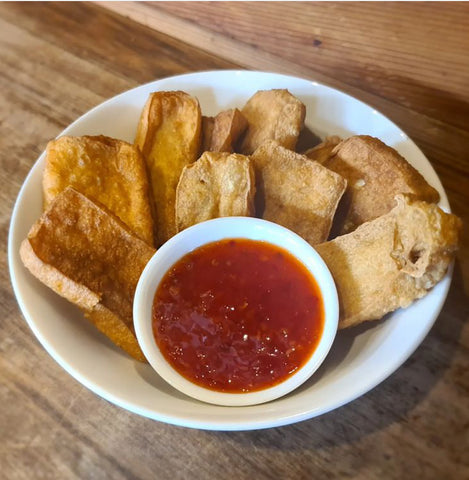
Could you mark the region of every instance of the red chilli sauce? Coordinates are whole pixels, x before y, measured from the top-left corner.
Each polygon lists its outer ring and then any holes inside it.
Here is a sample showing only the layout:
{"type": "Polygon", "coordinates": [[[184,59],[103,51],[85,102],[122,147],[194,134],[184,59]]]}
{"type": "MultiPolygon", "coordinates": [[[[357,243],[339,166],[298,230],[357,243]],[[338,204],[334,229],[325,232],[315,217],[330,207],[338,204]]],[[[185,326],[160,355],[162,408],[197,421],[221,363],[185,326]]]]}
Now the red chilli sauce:
{"type": "Polygon", "coordinates": [[[166,273],[155,294],[153,306],[153,330],[156,342],[167,361],[184,377],[195,384],[220,392],[239,393],[262,390],[282,382],[306,363],[316,348],[324,327],[324,309],[322,296],[315,280],[303,264],[284,249],[265,242],[242,239],[229,239],[211,243],[196,249],[183,257],[166,273]]]}

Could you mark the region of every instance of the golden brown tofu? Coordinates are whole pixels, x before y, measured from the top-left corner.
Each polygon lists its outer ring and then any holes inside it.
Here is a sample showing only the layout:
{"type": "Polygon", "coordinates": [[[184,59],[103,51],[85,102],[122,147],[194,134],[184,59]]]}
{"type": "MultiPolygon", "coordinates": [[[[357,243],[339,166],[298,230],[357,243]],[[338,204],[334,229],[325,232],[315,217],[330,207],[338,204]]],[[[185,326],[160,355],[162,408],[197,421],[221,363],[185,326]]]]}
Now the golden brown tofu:
{"type": "Polygon", "coordinates": [[[303,153],[306,156],[310,159],[318,162],[319,163],[323,164],[330,158],[335,147],[342,141],[340,137],[336,136],[326,137],[323,141],[314,147],[310,148],[303,153]]]}
{"type": "Polygon", "coordinates": [[[269,142],[258,148],[251,157],[255,169],[257,194],[256,205],[256,215],[289,228],[300,235],[312,245],[323,242],[327,239],[338,203],[346,188],[346,182],[341,176],[304,156],[287,149],[274,142],[269,142]]]}
{"type": "Polygon", "coordinates": [[[338,173],[347,180],[348,185],[344,200],[340,206],[340,215],[341,219],[338,226],[338,234],[349,233],[363,223],[378,217],[390,211],[395,203],[394,199],[396,195],[402,193],[427,202],[436,202],[440,199],[438,192],[430,186],[418,171],[413,167],[394,149],[386,145],[378,139],[368,136],[353,136],[340,143],[333,151],[331,156],[324,162],[324,166],[338,173]]]}
{"type": "Polygon", "coordinates": [[[295,149],[302,128],[303,130],[306,111],[305,105],[285,89],[268,90],[258,91],[251,97],[241,111],[248,123],[248,127],[240,148],[240,153],[248,155],[252,154],[256,149],[266,142],[272,140],[276,141],[280,145],[292,150],[295,149]]]}
{"type": "Polygon", "coordinates": [[[226,152],[234,152],[236,143],[247,127],[247,121],[239,110],[236,108],[221,112],[214,117],[203,117],[203,151],[226,152]]]}
{"type": "Polygon", "coordinates": [[[154,226],[152,214],[150,188],[145,163],[138,149],[126,142],[103,136],[90,136],[76,137],[64,136],[50,142],[47,146],[43,182],[44,205],[46,209],[59,193],[70,186],[103,205],[119,218],[138,236],[150,245],[154,245],[154,226]]]}
{"type": "Polygon", "coordinates": [[[214,218],[229,216],[251,216],[254,212],[254,203],[255,185],[254,172],[249,158],[239,154],[230,154],[226,152],[206,152],[196,162],[184,168],[177,188],[176,207],[176,219],[178,231],[200,222],[214,218]]]}
{"type": "Polygon", "coordinates": [[[135,336],[132,317],[133,299],[138,280],[146,264],[155,252],[153,248],[133,234],[120,220],[69,186],[58,195],[41,217],[31,229],[26,240],[22,243],[20,253],[23,263],[37,278],[57,293],[79,307],[98,329],[133,357],[143,362],[144,358],[135,336]]]}
{"type": "Polygon", "coordinates": [[[413,201],[399,194],[394,201],[398,203],[390,212],[360,226],[353,232],[339,237],[315,247],[324,260],[332,274],[338,291],[340,308],[339,329],[356,325],[366,321],[378,319],[401,307],[406,307],[415,300],[426,295],[431,288],[444,277],[458,247],[461,225],[460,218],[444,212],[436,205],[420,201],[413,201]]]}
{"type": "Polygon", "coordinates": [[[169,92],[156,92],[151,94],[142,112],[137,131],[135,143],[142,153],[147,163],[153,192],[156,221],[156,227],[157,245],[161,245],[176,233],[175,210],[176,190],[180,175],[184,167],[192,163],[198,158],[201,145],[201,113],[199,104],[197,99],[181,91],[171,91],[169,92]]]}
{"type": "Polygon", "coordinates": [[[213,132],[214,127],[215,117],[202,116],[202,149],[201,147],[202,152],[210,151],[213,132]]]}

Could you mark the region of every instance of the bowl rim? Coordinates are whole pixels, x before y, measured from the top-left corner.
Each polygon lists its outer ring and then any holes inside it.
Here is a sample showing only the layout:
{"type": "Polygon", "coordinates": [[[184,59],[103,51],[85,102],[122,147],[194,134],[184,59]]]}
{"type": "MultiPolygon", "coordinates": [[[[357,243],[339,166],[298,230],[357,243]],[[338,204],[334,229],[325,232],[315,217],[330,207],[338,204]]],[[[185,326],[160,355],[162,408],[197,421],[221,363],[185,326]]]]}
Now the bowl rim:
{"type": "Polygon", "coordinates": [[[269,221],[252,217],[238,217],[232,216],[213,219],[196,224],[178,233],[159,248],[147,264],[140,277],[135,291],[133,312],[135,333],[141,348],[150,365],[162,379],[181,392],[197,400],[220,406],[243,406],[254,405],[274,400],[290,393],[311,377],[325,359],[333,343],[338,328],[339,306],[337,291],[333,278],[326,264],[314,248],[300,236],[285,227],[269,221]],[[230,238],[242,238],[270,243],[284,249],[300,261],[315,279],[322,296],[324,307],[324,325],[320,340],[310,357],[301,368],[283,381],[267,388],[245,393],[230,393],[213,390],[195,384],[184,377],[171,366],[161,353],[154,338],[151,322],[151,314],[154,296],[159,283],[170,267],[186,254],[203,245],[230,238]]]}

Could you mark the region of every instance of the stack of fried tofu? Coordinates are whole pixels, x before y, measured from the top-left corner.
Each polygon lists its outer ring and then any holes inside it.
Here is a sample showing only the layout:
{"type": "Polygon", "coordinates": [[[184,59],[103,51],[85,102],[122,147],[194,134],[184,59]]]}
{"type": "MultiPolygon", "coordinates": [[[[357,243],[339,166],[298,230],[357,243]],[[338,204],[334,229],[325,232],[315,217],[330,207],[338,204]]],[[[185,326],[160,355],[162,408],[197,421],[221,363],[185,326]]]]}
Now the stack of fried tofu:
{"type": "Polygon", "coordinates": [[[355,136],[345,139],[331,137],[301,153],[297,151],[298,140],[304,128],[306,110],[304,104],[285,89],[257,91],[242,108],[223,111],[214,117],[203,116],[197,99],[181,91],[155,92],[150,95],[141,114],[134,145],[104,136],[62,137],[50,142],[47,148],[43,180],[44,212],[20,247],[25,266],[44,283],[79,307],[92,322],[117,345],[138,360],[145,360],[136,340],[132,319],[133,296],[141,272],[157,248],[181,230],[202,221],[225,216],[257,216],[290,228],[316,248],[330,269],[339,291],[341,328],[376,319],[425,295],[445,274],[458,246],[460,220],[437,207],[439,195],[411,165],[392,148],[372,136],[355,136]]]}

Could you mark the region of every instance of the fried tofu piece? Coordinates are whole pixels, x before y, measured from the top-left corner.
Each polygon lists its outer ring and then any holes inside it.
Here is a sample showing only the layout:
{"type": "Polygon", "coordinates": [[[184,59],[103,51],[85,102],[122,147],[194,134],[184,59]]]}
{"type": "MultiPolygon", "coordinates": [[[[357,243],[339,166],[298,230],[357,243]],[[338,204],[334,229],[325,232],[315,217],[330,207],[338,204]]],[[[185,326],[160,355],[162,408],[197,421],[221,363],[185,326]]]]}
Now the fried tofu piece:
{"type": "Polygon", "coordinates": [[[257,215],[291,229],[313,245],[323,242],[328,238],[332,222],[338,203],[346,188],[346,182],[341,176],[304,156],[287,149],[274,142],[268,142],[257,149],[251,157],[255,169],[257,196],[256,203],[257,215]]]}
{"type": "Polygon", "coordinates": [[[378,218],[363,224],[353,232],[315,247],[329,268],[335,281],[338,292],[340,308],[339,328],[350,327],[366,321],[380,319],[386,314],[399,308],[409,306],[413,301],[426,295],[429,290],[444,277],[457,249],[462,225],[460,219],[454,215],[446,213],[435,204],[419,201],[413,201],[408,197],[398,195],[394,201],[398,203],[390,212],[378,218]]]}
{"type": "Polygon", "coordinates": [[[144,160],[137,148],[127,142],[103,136],[85,136],[79,137],[63,136],[48,143],[46,151],[45,166],[43,177],[43,187],[44,207],[48,208],[57,195],[70,186],[92,199],[102,204],[118,217],[139,237],[150,245],[154,244],[154,228],[149,181],[144,160]]]}
{"type": "Polygon", "coordinates": [[[21,243],[20,256],[25,266],[42,282],[57,293],[79,307],[90,321],[113,342],[133,357],[141,361],[145,360],[137,341],[133,325],[133,299],[138,280],[146,264],[156,251],[139,238],[123,223],[109,212],[69,186],[54,199],[38,221],[32,227],[27,238],[21,243]]]}
{"type": "Polygon", "coordinates": [[[363,223],[378,217],[388,212],[393,208],[395,196],[400,193],[409,195],[416,199],[431,202],[438,202],[439,194],[434,188],[430,186],[418,171],[413,167],[394,149],[388,146],[378,139],[370,136],[353,136],[340,143],[333,151],[331,156],[324,162],[324,166],[336,172],[347,179],[348,185],[344,200],[341,204],[341,219],[338,226],[338,233],[342,234],[350,232],[363,223]]]}
{"type": "Polygon", "coordinates": [[[300,100],[295,97],[286,89],[275,89],[271,90],[262,90],[255,93],[248,101],[242,109],[242,113],[247,120],[248,124],[247,131],[240,148],[240,153],[250,155],[259,147],[264,143],[270,140],[276,140],[280,145],[289,149],[294,150],[300,133],[304,126],[306,110],[305,106],[300,100]]]}
{"type": "Polygon", "coordinates": [[[234,152],[236,143],[246,129],[248,125],[247,121],[239,109],[235,108],[229,110],[223,111],[214,117],[203,117],[203,151],[226,152],[234,152]]]}
{"type": "Polygon", "coordinates": [[[176,203],[176,220],[178,231],[200,222],[214,218],[230,216],[250,216],[254,214],[254,206],[255,184],[254,171],[249,158],[243,155],[224,152],[205,152],[196,162],[184,168],[177,188],[176,203]]]}
{"type": "Polygon", "coordinates": [[[214,129],[215,117],[206,116],[202,116],[202,152],[209,151],[211,150],[211,143],[214,129]]]}
{"type": "Polygon", "coordinates": [[[302,153],[310,159],[318,162],[319,163],[324,164],[331,156],[334,149],[342,140],[339,136],[331,136],[325,138],[322,142],[315,146],[302,153]]]}
{"type": "Polygon", "coordinates": [[[153,92],[149,97],[140,117],[135,142],[142,153],[147,163],[153,192],[156,222],[157,245],[161,245],[176,233],[175,210],[176,190],[180,175],[185,166],[190,164],[198,158],[201,145],[201,112],[198,100],[181,91],[153,92]]]}

